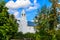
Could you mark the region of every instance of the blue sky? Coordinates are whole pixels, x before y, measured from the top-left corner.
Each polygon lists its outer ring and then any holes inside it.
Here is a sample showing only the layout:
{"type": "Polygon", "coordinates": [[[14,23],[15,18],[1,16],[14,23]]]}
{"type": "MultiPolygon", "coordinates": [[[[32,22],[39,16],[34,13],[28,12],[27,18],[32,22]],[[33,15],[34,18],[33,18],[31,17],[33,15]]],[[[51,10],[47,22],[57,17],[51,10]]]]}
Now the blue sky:
{"type": "MultiPolygon", "coordinates": [[[[36,6],[37,8],[36,9],[32,9],[28,11],[27,8],[28,10],[28,7],[26,7],[23,9],[27,10],[26,12],[27,20],[29,21],[34,19],[34,18],[37,14],[38,9],[42,9],[40,8],[44,5],[47,5],[47,7],[51,5],[51,3],[47,0],[37,0],[36,3],[40,6],[36,6]]],[[[18,8],[19,9],[13,9],[19,11],[19,13],[17,17],[17,18],[20,17],[20,14],[23,8],[18,8]]],[[[30,0],[30,1],[32,4],[31,6],[35,6],[34,5],[33,1],[34,3],[34,0],[30,0]]],[[[13,13],[12,10],[13,12],[12,8],[9,12],[9,13],[13,13]]],[[[9,2],[11,0],[5,0],[5,2],[9,2]]],[[[16,0],[12,0],[15,2],[16,2],[16,0]]]]}

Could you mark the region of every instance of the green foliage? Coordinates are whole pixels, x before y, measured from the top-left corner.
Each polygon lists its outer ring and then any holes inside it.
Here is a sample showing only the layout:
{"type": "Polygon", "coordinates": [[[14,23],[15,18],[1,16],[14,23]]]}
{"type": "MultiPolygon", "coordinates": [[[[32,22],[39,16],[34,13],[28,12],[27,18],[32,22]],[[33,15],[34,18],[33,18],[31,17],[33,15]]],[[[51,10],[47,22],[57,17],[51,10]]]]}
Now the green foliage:
{"type": "Polygon", "coordinates": [[[60,30],[57,30],[56,32],[56,36],[57,40],[60,40],[60,30]]]}
{"type": "Polygon", "coordinates": [[[25,38],[34,38],[34,34],[32,33],[28,33],[24,34],[25,38]]]}
{"type": "MultiPolygon", "coordinates": [[[[51,8],[51,10],[49,10],[45,5],[43,8],[42,6],[41,12],[38,14],[37,18],[34,18],[39,21],[35,23],[37,24],[36,29],[39,31],[37,31],[40,36],[40,40],[57,40],[56,35],[56,30],[55,29],[57,25],[57,18],[56,20],[57,17],[55,13],[56,13],[56,10],[51,8]],[[47,10],[48,10],[48,11],[47,12],[47,10]]],[[[53,8],[55,8],[54,6],[53,8]]]]}
{"type": "Polygon", "coordinates": [[[23,39],[24,38],[24,34],[22,32],[18,32],[15,36],[15,37],[12,38],[16,39],[23,39]]]}
{"type": "Polygon", "coordinates": [[[30,39],[35,40],[37,37],[37,35],[32,33],[28,33],[24,34],[22,32],[18,32],[15,36],[14,39],[30,39]]]}
{"type": "Polygon", "coordinates": [[[1,2],[0,5],[0,32],[1,36],[0,34],[0,40],[8,40],[13,37],[15,36],[13,35],[16,35],[18,29],[18,25],[16,21],[16,20],[13,15],[11,15],[7,12],[7,8],[5,6],[5,2],[1,2]]]}

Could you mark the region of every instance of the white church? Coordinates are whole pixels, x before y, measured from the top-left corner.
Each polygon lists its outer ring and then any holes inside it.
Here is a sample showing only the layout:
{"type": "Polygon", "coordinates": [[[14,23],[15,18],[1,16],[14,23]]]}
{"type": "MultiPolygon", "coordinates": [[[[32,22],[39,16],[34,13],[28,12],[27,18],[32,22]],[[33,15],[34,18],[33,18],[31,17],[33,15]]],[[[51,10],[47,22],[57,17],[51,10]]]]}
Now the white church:
{"type": "MultiPolygon", "coordinates": [[[[31,33],[35,33],[36,32],[34,28],[35,24],[33,23],[35,22],[27,21],[26,17],[25,10],[22,10],[20,19],[19,20],[19,25],[18,32],[29,33],[27,32],[31,33]]],[[[29,1],[31,0],[16,0],[16,2],[12,1],[14,0],[9,0],[11,1],[7,2],[5,6],[8,8],[14,10],[12,9],[21,8],[31,5],[29,4],[33,4],[29,1]],[[11,5],[12,5],[12,6],[11,7],[11,5]]],[[[34,5],[38,5],[37,4],[36,2],[38,1],[34,0],[34,5]]],[[[29,7],[32,8],[34,7],[29,7]]]]}
{"type": "Polygon", "coordinates": [[[18,32],[22,32],[23,34],[28,33],[35,33],[36,31],[34,28],[35,24],[33,23],[35,22],[27,21],[26,17],[25,10],[22,10],[21,15],[20,21],[19,24],[18,32]]]}

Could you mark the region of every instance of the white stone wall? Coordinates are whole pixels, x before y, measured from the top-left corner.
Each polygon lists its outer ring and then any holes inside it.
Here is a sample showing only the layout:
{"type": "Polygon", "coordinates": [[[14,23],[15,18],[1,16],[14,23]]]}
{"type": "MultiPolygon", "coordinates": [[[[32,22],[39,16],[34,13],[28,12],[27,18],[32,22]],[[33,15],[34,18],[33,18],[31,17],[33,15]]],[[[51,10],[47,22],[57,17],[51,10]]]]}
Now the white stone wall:
{"type": "Polygon", "coordinates": [[[32,27],[28,26],[27,27],[27,22],[26,17],[24,9],[21,14],[20,22],[18,30],[18,32],[29,33],[27,32],[34,33],[35,33],[34,27],[30,26],[32,27]]]}

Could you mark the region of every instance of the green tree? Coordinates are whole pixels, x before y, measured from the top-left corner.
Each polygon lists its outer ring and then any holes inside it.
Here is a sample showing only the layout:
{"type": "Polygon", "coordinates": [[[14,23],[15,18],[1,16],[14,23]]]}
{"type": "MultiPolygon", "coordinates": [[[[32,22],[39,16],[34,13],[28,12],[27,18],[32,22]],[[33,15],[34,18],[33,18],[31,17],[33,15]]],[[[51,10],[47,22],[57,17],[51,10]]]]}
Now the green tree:
{"type": "Polygon", "coordinates": [[[38,38],[40,37],[41,38],[37,40],[48,40],[48,35],[47,31],[49,26],[48,21],[48,15],[47,17],[48,13],[47,15],[48,11],[46,10],[48,10],[46,6],[47,5],[44,5],[41,10],[41,12],[39,12],[38,17],[37,15],[36,20],[39,20],[35,23],[37,24],[36,29],[38,30],[37,33],[38,31],[37,37],[38,35],[37,39],[38,38]]]}
{"type": "Polygon", "coordinates": [[[13,15],[11,15],[6,11],[8,10],[5,6],[5,2],[1,2],[0,5],[0,32],[1,36],[0,34],[0,40],[8,40],[13,37],[15,36],[13,35],[16,35],[18,28],[17,20],[15,19],[13,15]]]}
{"type": "Polygon", "coordinates": [[[56,20],[53,20],[53,25],[52,23],[53,27],[56,27],[57,25],[57,16],[56,5],[58,1],[59,0],[49,0],[52,4],[51,10],[52,8],[51,12],[50,17],[56,20]]]}
{"type": "Polygon", "coordinates": [[[46,12],[46,10],[48,10],[47,7],[43,6],[46,7],[41,10],[44,12],[40,12],[36,18],[36,20],[39,20],[35,23],[37,24],[36,29],[38,30],[40,37],[41,40],[56,40],[55,26],[56,27],[57,26],[56,22],[57,24],[56,18],[55,11],[52,11],[53,9],[50,10],[46,12]],[[43,10],[46,9],[45,11],[43,10]]]}
{"type": "Polygon", "coordinates": [[[24,38],[35,40],[35,34],[31,33],[26,33],[25,35],[24,33],[24,38]]]}
{"type": "Polygon", "coordinates": [[[18,32],[15,36],[14,39],[23,39],[24,38],[24,34],[22,32],[18,32]]]}

